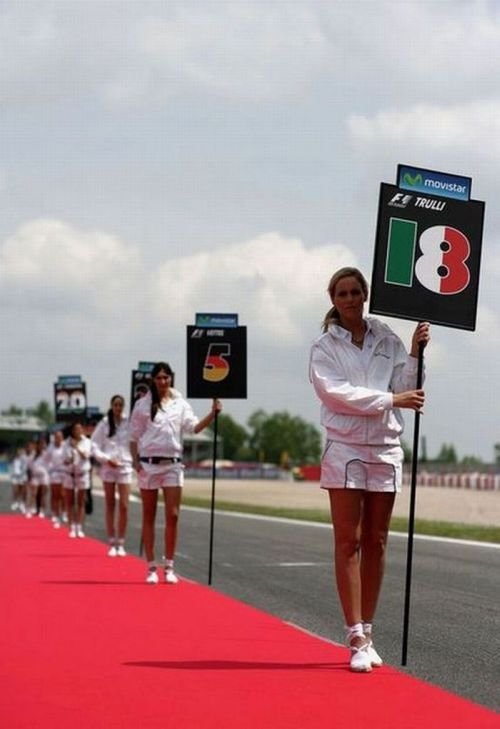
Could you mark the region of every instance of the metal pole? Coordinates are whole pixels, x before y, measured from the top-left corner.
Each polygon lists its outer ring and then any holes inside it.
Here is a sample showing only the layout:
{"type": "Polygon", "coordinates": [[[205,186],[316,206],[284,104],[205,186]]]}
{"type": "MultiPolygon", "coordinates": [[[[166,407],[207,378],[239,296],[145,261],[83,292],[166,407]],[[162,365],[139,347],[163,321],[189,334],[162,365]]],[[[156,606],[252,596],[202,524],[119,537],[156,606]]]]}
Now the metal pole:
{"type": "Polygon", "coordinates": [[[212,585],[212,573],[213,553],[214,531],[215,507],[215,493],[216,471],[217,447],[218,414],[216,409],[215,413],[213,431],[214,435],[213,446],[212,475],[211,511],[210,526],[210,536],[209,559],[208,585],[212,585]]]}
{"type": "MultiPolygon", "coordinates": [[[[418,457],[420,413],[415,411],[414,437],[413,441],[412,464],[410,489],[410,503],[408,532],[407,555],[406,578],[404,610],[403,629],[402,656],[402,665],[407,666],[408,633],[409,629],[410,602],[412,567],[415,514],[416,494],[416,481],[418,466],[418,457]]],[[[417,389],[421,389],[423,378],[423,359],[424,345],[420,342],[418,354],[417,385],[417,389]]]]}

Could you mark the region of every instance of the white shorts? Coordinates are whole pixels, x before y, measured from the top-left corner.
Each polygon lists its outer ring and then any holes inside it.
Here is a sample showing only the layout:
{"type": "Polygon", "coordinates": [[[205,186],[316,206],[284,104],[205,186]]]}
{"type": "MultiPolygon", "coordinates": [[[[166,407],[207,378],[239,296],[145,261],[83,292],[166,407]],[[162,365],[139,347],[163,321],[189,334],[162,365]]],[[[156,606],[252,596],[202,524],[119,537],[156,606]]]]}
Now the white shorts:
{"type": "Polygon", "coordinates": [[[84,474],[73,476],[66,474],[64,478],[63,487],[70,490],[81,490],[90,489],[90,474],[86,473],[88,474],[84,474]]]}
{"type": "Polygon", "coordinates": [[[49,481],[48,476],[33,476],[30,481],[30,485],[35,488],[47,486],[49,485],[49,481]]]}
{"type": "Polygon", "coordinates": [[[55,471],[51,473],[50,474],[50,481],[51,485],[56,485],[63,484],[66,476],[64,472],[60,471],[55,471]]]}
{"type": "Polygon", "coordinates": [[[401,492],[402,476],[403,449],[398,445],[384,446],[373,446],[351,445],[327,440],[321,463],[321,487],[325,489],[356,489],[374,492],[401,492]]]}
{"type": "Polygon", "coordinates": [[[160,488],[175,487],[182,487],[184,483],[184,465],[181,463],[155,464],[142,463],[142,468],[138,475],[138,485],[140,489],[149,490],[156,490],[160,488]]]}
{"type": "Polygon", "coordinates": [[[102,465],[99,470],[99,476],[103,483],[110,483],[122,485],[130,485],[132,482],[132,470],[130,469],[125,470],[121,468],[114,468],[106,465],[102,465]]]}

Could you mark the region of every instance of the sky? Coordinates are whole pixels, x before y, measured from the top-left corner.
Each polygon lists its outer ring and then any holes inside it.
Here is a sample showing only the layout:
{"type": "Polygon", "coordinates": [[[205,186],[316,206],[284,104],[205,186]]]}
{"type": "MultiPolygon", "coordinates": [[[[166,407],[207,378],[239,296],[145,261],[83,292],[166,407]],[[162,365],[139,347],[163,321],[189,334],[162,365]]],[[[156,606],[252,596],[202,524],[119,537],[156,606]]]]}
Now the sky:
{"type": "MultiPolygon", "coordinates": [[[[4,0],[0,4],[0,322],[0,409],[53,400],[53,384],[60,374],[80,374],[86,383],[89,404],[106,409],[113,393],[130,393],[130,373],[139,361],[167,360],[175,370],[177,388],[186,390],[186,325],[193,324],[196,312],[236,312],[248,333],[248,399],[225,401],[225,412],[243,425],[254,410],[287,411],[319,426],[319,405],[307,377],[309,351],[329,304],[326,288],[332,272],[343,265],[357,265],[371,278],[380,182],[395,183],[398,162],[472,177],[472,197],[486,202],[477,324],[474,332],[434,326],[426,357],[426,408],[419,425],[431,458],[445,442],[454,445],[459,457],[473,455],[491,462],[494,444],[500,442],[500,418],[496,384],[500,370],[500,209],[497,202],[500,153],[500,5],[499,1],[425,0],[282,0],[46,1],[4,0]]],[[[400,319],[385,318],[408,344],[414,324],[400,319]]],[[[192,404],[201,417],[209,407],[208,401],[196,400],[192,404]]],[[[411,444],[414,418],[410,414],[404,439],[411,444]]]]}

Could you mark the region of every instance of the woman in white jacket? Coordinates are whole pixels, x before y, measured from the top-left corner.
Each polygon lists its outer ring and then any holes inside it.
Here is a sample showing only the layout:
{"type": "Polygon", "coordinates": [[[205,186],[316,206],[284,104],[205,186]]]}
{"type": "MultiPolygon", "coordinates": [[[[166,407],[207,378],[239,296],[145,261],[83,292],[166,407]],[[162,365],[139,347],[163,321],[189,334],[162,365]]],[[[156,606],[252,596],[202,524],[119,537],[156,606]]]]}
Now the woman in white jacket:
{"type": "Polygon", "coordinates": [[[64,463],[65,473],[63,485],[69,524],[69,537],[74,538],[81,538],[85,536],[83,529],[85,491],[91,487],[90,477],[91,467],[91,441],[84,433],[83,426],[80,422],[76,422],[71,425],[70,435],[64,442],[64,463]]]}
{"type": "Polygon", "coordinates": [[[165,557],[165,583],[176,584],[178,579],[174,571],[174,559],[178,530],[178,523],[184,474],[184,467],[182,463],[182,439],[184,434],[197,433],[212,423],[222,406],[218,400],[214,400],[210,411],[201,421],[195,416],[190,405],[172,385],[173,373],[168,363],[160,362],[153,367],[150,392],[136,402],[130,418],[130,447],[141,493],[143,515],[142,530],[145,555],[148,562],[147,583],[156,585],[159,581],[154,554],[154,530],[159,488],[163,493],[165,508],[164,553],[165,557]]]}
{"type": "Polygon", "coordinates": [[[346,623],[348,645],[351,649],[351,670],[365,672],[383,663],[373,645],[372,627],[383,575],[387,538],[395,495],[401,489],[403,455],[400,439],[404,423],[399,408],[406,408],[421,412],[424,404],[424,391],[416,388],[419,345],[426,346],[430,337],[428,323],[418,323],[412,338],[410,356],[397,335],[382,321],[362,315],[368,295],[368,283],[357,268],[342,268],[332,276],[328,288],[332,305],[323,322],[323,335],[312,344],[309,376],[321,403],[321,421],[326,431],[326,442],[321,465],[321,486],[328,490],[334,531],[336,583],[346,623]]]}
{"type": "Polygon", "coordinates": [[[123,411],[125,403],[124,398],[120,395],[115,395],[111,398],[110,407],[107,414],[97,425],[92,435],[92,454],[101,465],[100,474],[105,493],[106,516],[105,516],[109,545],[108,556],[126,556],[125,541],[128,518],[128,509],[130,486],[132,479],[132,459],[129,447],[128,421],[123,411]],[[117,489],[119,494],[118,523],[115,528],[116,494],[117,489]]]}
{"type": "Polygon", "coordinates": [[[62,431],[59,430],[54,433],[52,441],[47,450],[48,466],[50,481],[50,493],[52,520],[54,528],[60,528],[64,503],[63,485],[66,471],[64,461],[66,454],[64,443],[64,437],[62,431]]]}

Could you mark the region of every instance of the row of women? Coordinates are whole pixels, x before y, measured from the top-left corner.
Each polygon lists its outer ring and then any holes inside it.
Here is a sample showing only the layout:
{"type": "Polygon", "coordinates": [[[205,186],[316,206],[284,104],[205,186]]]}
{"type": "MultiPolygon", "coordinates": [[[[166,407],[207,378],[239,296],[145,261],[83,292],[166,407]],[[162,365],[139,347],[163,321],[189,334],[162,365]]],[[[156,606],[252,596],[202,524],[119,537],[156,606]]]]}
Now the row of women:
{"type": "MultiPolygon", "coordinates": [[[[337,587],[345,619],[351,671],[368,672],[383,663],[373,644],[373,623],[383,577],[388,531],[396,493],[401,490],[403,453],[400,440],[404,424],[401,408],[422,412],[425,395],[418,382],[419,360],[430,338],[429,324],[424,322],[415,326],[409,354],[401,340],[388,325],[375,318],[364,316],[364,305],[368,297],[368,284],[357,268],[342,268],[332,276],[328,288],[331,306],[323,321],[323,334],[313,343],[310,359],[310,379],[321,404],[321,420],[326,432],[326,442],[321,465],[321,486],[328,492],[334,531],[334,558],[337,587]]],[[[189,406],[172,387],[172,372],[166,363],[159,363],[153,371],[151,391],[134,406],[129,426],[124,423],[122,398],[113,398],[110,412],[93,435],[97,457],[101,460],[107,503],[111,503],[117,484],[121,495],[128,489],[130,463],[137,473],[143,508],[143,541],[148,564],[146,581],[153,584],[159,581],[154,554],[154,523],[159,489],[163,490],[166,509],[165,556],[165,581],[177,582],[173,564],[183,476],[181,439],[184,432],[197,432],[209,424],[220,409],[220,403],[214,402],[211,412],[199,422],[189,406]]],[[[67,445],[71,452],[80,450],[79,458],[85,458],[84,451],[77,442],[67,445]]],[[[120,521],[118,534],[123,538],[124,521],[120,521]]],[[[114,537],[113,527],[109,521],[108,532],[114,537]]]]}
{"type": "Polygon", "coordinates": [[[73,423],[66,440],[61,431],[56,431],[49,446],[43,440],[28,445],[26,453],[18,453],[12,464],[11,475],[13,486],[13,510],[20,509],[29,519],[36,514],[44,518],[46,493],[50,488],[50,501],[53,526],[58,529],[63,521],[69,521],[69,537],[84,538],[83,525],[86,495],[90,489],[92,462],[97,462],[104,490],[106,528],[109,540],[109,556],[126,556],[125,544],[130,489],[134,469],[141,493],[143,510],[142,539],[148,566],[146,582],[153,585],[159,582],[158,569],[154,554],[154,532],[159,488],[163,491],[165,507],[164,574],[166,583],[175,584],[179,581],[174,569],[174,558],[177,539],[179,513],[184,475],[182,459],[182,440],[185,433],[198,433],[212,422],[222,407],[220,401],[215,400],[209,413],[201,421],[197,418],[188,402],[172,386],[173,373],[168,363],[160,362],[154,366],[149,392],[136,403],[130,420],[124,413],[125,400],[120,394],[112,397],[107,415],[99,422],[90,438],[85,435],[84,426],[78,422],[73,423]]]}

